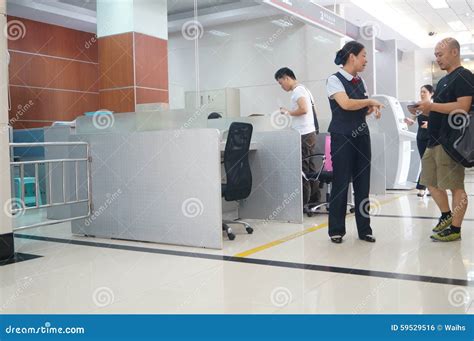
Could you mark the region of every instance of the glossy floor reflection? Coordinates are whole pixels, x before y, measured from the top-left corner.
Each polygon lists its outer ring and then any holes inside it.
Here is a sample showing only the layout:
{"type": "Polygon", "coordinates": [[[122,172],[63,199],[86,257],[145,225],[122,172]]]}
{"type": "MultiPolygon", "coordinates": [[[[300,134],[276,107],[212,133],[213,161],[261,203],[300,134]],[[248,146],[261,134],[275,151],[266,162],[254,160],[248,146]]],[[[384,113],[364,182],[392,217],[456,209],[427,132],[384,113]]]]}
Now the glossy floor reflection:
{"type": "MultiPolygon", "coordinates": [[[[342,245],[334,245],[328,240],[325,214],[306,219],[303,225],[279,223],[264,224],[257,221],[252,222],[256,232],[251,236],[237,229],[237,238],[233,241],[224,240],[224,250],[211,250],[146,243],[89,238],[71,235],[69,224],[52,225],[20,232],[15,240],[17,252],[43,256],[19,263],[0,266],[0,312],[6,313],[311,313],[474,313],[474,202],[470,204],[463,227],[462,241],[448,243],[435,243],[428,238],[439,214],[431,198],[418,199],[415,191],[394,191],[372,198],[380,203],[371,222],[378,242],[372,245],[358,240],[353,216],[347,216],[347,234],[342,245]],[[43,236],[62,240],[37,240],[27,236],[43,236]],[[121,246],[115,249],[94,243],[103,243],[121,246]],[[69,240],[89,242],[84,245],[70,244],[69,240]],[[300,268],[304,264],[320,266],[315,269],[300,268]],[[156,250],[174,251],[170,255],[156,250]],[[239,261],[243,255],[249,263],[239,261]],[[430,278],[441,279],[439,284],[430,278]],[[379,273],[390,274],[389,279],[379,273]],[[364,272],[363,276],[353,269],[364,272]]],[[[474,192],[474,177],[471,171],[466,178],[466,187],[471,199],[474,192]]]]}

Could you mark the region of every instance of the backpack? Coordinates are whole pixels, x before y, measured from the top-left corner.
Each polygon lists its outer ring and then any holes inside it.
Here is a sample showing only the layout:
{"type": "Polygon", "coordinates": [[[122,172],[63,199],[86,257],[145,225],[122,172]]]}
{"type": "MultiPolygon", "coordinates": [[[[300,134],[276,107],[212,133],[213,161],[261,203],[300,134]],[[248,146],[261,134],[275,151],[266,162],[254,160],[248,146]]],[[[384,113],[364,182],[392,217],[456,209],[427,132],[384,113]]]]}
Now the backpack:
{"type": "Polygon", "coordinates": [[[448,123],[449,127],[446,127],[444,136],[441,142],[443,148],[450,157],[455,161],[459,163],[466,168],[470,168],[474,166],[474,113],[472,110],[469,114],[461,113],[448,115],[448,123]]]}

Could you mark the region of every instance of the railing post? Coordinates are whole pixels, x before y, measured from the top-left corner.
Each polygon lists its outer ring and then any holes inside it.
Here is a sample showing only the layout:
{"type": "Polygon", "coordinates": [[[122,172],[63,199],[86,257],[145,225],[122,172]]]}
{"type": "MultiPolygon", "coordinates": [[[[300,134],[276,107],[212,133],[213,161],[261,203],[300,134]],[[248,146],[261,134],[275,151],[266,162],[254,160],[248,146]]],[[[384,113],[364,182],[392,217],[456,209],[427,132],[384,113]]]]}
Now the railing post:
{"type": "Polygon", "coordinates": [[[11,196],[10,155],[9,140],[10,136],[9,132],[8,93],[8,85],[7,38],[3,31],[7,24],[6,11],[6,0],[0,0],[0,27],[1,31],[0,36],[0,261],[14,257],[14,240],[13,236],[11,212],[12,206],[11,196]]]}

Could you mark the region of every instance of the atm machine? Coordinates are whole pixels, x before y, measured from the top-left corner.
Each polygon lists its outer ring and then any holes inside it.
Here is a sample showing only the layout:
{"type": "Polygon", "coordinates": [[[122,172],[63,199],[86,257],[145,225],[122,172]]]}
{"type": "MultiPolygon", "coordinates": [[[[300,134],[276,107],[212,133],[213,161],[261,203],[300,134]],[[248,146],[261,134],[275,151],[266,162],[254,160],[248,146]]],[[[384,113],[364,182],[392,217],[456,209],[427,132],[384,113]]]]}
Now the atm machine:
{"type": "MultiPolygon", "coordinates": [[[[418,148],[416,140],[412,142],[411,147],[410,169],[408,172],[408,181],[413,182],[418,182],[418,178],[420,174],[421,168],[421,164],[420,153],[418,153],[418,148]]],[[[402,106],[403,112],[405,115],[405,117],[410,117],[411,119],[411,114],[407,107],[409,104],[413,104],[414,101],[400,101],[400,105],[402,106]]],[[[415,124],[408,126],[408,130],[416,134],[418,131],[418,124],[415,119],[415,124]]]]}
{"type": "Polygon", "coordinates": [[[416,133],[410,132],[406,123],[404,122],[405,116],[404,112],[399,102],[396,98],[384,95],[375,95],[371,97],[377,100],[383,104],[382,115],[380,119],[371,119],[367,120],[371,132],[377,133],[385,135],[385,149],[386,171],[386,189],[411,189],[415,188],[415,183],[407,183],[410,166],[412,146],[412,142],[416,140],[416,133]]]}

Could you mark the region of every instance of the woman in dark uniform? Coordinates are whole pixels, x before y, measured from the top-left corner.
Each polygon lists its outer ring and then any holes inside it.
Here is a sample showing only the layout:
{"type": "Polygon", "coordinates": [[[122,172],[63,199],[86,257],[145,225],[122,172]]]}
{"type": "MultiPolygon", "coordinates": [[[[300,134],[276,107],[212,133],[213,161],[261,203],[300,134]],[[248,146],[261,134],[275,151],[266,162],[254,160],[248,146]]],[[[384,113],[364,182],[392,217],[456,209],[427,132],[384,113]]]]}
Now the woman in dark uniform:
{"type": "MultiPolygon", "coordinates": [[[[420,114],[421,115],[412,115],[412,118],[406,118],[405,121],[410,126],[414,124],[414,120],[416,117],[418,123],[417,138],[417,145],[420,157],[422,159],[427,146],[429,140],[428,127],[428,117],[420,114]]],[[[420,90],[420,95],[421,101],[430,101],[434,93],[434,90],[432,86],[427,84],[422,86],[420,90]]],[[[418,178],[417,186],[416,187],[418,190],[418,197],[424,197],[427,191],[425,186],[421,185],[418,178]]]]}
{"type": "Polygon", "coordinates": [[[371,155],[370,135],[366,121],[366,116],[373,113],[376,118],[380,118],[380,111],[382,104],[375,100],[368,98],[367,89],[363,80],[357,74],[363,71],[367,63],[366,51],[363,45],[355,41],[350,41],[342,49],[337,52],[335,63],[343,66],[338,72],[328,78],[327,85],[327,91],[332,113],[332,119],[328,130],[331,135],[331,155],[333,166],[333,180],[331,192],[329,214],[329,235],[333,243],[341,243],[346,232],[345,225],[345,220],[347,208],[347,196],[349,184],[352,179],[355,201],[355,213],[359,239],[369,242],[375,242],[370,224],[369,209],[370,205],[369,198],[371,155]]]}

